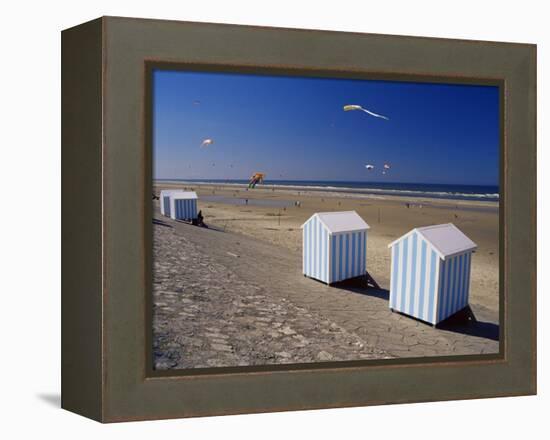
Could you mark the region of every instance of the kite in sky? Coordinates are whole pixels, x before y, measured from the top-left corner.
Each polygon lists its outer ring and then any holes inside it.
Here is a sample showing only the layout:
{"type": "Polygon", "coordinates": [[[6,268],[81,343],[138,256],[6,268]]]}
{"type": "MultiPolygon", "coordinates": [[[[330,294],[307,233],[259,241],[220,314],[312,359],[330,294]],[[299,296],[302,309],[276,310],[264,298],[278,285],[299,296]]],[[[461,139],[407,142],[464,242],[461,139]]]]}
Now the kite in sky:
{"type": "Polygon", "coordinates": [[[213,144],[215,142],[212,139],[208,138],[206,139],[204,139],[201,145],[201,148],[203,148],[213,144]]]}
{"type": "Polygon", "coordinates": [[[345,105],[343,108],[344,111],[353,111],[357,110],[362,111],[370,115],[375,117],[380,118],[387,120],[389,120],[389,118],[385,116],[372,112],[366,109],[359,105],[351,104],[353,105],[345,105]]]}
{"type": "Polygon", "coordinates": [[[265,176],[265,174],[263,173],[255,172],[251,177],[249,183],[248,188],[255,188],[258,183],[263,183],[265,176]]]}
{"type": "Polygon", "coordinates": [[[367,170],[371,170],[375,168],[374,165],[370,164],[366,164],[368,165],[365,165],[365,167],[367,170]]]}

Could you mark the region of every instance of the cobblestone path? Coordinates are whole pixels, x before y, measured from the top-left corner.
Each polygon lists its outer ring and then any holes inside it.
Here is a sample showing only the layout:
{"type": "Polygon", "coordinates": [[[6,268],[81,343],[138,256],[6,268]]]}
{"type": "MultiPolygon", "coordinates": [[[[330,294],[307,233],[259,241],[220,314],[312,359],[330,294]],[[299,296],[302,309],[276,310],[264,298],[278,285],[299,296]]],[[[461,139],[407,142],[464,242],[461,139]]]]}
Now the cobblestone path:
{"type": "MultiPolygon", "coordinates": [[[[216,367],[372,359],[492,353],[498,353],[498,316],[493,311],[472,305],[479,322],[451,322],[435,329],[425,323],[388,311],[387,290],[367,289],[363,280],[352,280],[329,287],[301,275],[301,256],[265,242],[213,229],[204,229],[163,218],[154,225],[154,362],[157,369],[216,367]]],[[[389,280],[376,279],[381,286],[389,285],[389,280]]]]}
{"type": "Polygon", "coordinates": [[[243,279],[224,265],[220,264],[172,228],[155,225],[154,302],[154,356],[156,369],[237,366],[384,358],[389,356],[384,351],[368,344],[361,338],[318,313],[309,311],[284,298],[270,296],[268,291],[257,284],[243,279]]]}

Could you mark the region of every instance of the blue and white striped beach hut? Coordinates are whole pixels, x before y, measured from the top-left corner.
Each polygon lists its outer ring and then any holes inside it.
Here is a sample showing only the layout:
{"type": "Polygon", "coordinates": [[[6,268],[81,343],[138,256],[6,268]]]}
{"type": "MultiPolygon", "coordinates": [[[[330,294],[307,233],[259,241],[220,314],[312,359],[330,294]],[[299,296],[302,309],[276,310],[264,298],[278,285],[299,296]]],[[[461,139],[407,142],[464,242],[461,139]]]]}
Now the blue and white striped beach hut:
{"type": "Polygon", "coordinates": [[[468,305],[472,253],[478,246],[454,225],[450,223],[418,228],[414,229],[388,246],[391,250],[391,275],[389,307],[393,310],[406,314],[435,325],[461,310],[468,305]]]}
{"type": "Polygon", "coordinates": [[[184,192],[183,190],[161,190],[159,199],[160,209],[161,214],[165,216],[170,217],[170,195],[172,194],[184,192]]]}
{"type": "Polygon", "coordinates": [[[198,214],[197,203],[198,196],[195,192],[188,191],[188,192],[181,191],[170,194],[169,198],[170,200],[170,218],[177,220],[192,220],[197,219],[198,214]]]}
{"type": "Polygon", "coordinates": [[[304,275],[330,284],[366,274],[367,231],[370,227],[354,210],[344,212],[334,212],[316,213],[302,225],[303,233],[303,271],[304,275]]]}

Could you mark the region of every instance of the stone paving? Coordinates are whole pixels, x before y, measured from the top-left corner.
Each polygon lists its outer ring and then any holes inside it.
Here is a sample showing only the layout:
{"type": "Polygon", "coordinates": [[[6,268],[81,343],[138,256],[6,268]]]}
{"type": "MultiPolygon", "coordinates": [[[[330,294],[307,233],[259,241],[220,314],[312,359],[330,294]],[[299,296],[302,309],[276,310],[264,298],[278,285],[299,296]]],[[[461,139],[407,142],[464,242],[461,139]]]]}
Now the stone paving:
{"type": "MultiPolygon", "coordinates": [[[[354,279],[331,287],[304,277],[301,272],[301,256],[268,243],[240,235],[223,232],[214,228],[205,229],[159,217],[154,226],[154,361],[156,369],[173,369],[298,363],[370,359],[498,353],[498,316],[490,310],[471,305],[479,322],[448,322],[437,328],[389,311],[386,290],[366,288],[364,280],[354,279]]],[[[388,280],[376,279],[381,286],[389,285],[388,280]]]]}
{"type": "Polygon", "coordinates": [[[271,297],[268,291],[256,283],[244,280],[222,264],[218,263],[183,236],[177,233],[173,228],[157,225],[155,229],[154,298],[154,360],[156,369],[259,365],[340,360],[375,359],[389,357],[384,351],[369,345],[361,338],[316,312],[311,312],[282,297],[271,297]]]}

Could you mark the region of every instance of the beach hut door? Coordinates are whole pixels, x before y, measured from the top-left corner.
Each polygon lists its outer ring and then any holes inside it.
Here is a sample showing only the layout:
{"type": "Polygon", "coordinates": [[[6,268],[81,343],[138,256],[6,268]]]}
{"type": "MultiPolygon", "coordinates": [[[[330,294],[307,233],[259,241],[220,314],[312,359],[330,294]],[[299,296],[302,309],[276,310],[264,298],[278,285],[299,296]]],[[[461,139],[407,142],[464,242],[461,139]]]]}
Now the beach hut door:
{"type": "Polygon", "coordinates": [[[168,196],[164,196],[163,199],[164,212],[166,216],[170,215],[170,197],[168,196]]]}

